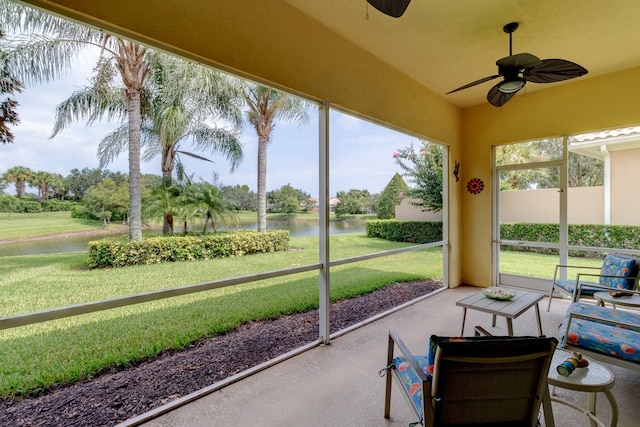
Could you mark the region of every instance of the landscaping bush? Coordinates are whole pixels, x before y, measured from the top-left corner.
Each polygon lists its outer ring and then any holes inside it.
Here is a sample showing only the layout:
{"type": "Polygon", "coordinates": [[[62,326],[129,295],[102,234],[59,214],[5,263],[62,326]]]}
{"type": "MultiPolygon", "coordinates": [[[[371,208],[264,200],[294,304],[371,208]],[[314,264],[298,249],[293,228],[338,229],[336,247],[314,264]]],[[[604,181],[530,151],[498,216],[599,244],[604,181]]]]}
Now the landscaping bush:
{"type": "MultiPolygon", "coordinates": [[[[627,249],[640,249],[640,226],[634,226],[585,224],[569,224],[568,228],[569,240],[569,245],[576,246],[597,247],[627,249]]],[[[523,223],[503,223],[500,227],[501,240],[510,240],[543,242],[552,242],[557,243],[559,239],[559,224],[523,223]]],[[[508,246],[504,245],[502,249],[550,254],[557,253],[555,249],[508,246]]],[[[576,251],[570,251],[571,256],[589,256],[602,257],[599,253],[576,251]]]]}
{"type": "Polygon", "coordinates": [[[89,242],[88,247],[89,260],[88,264],[90,268],[105,267],[120,267],[134,265],[145,265],[168,262],[199,260],[235,256],[241,256],[246,254],[284,251],[289,248],[290,232],[285,230],[277,230],[265,232],[247,231],[217,233],[200,236],[161,236],[146,238],[140,241],[131,241],[126,238],[110,238],[89,242]]]}
{"type": "Polygon", "coordinates": [[[71,208],[71,217],[73,218],[82,219],[95,220],[99,220],[99,218],[93,212],[88,209],[83,205],[76,205],[71,208]]]}
{"type": "Polygon", "coordinates": [[[15,212],[22,213],[38,213],[43,211],[40,202],[34,200],[24,199],[17,199],[15,207],[15,212]]]}
{"type": "Polygon", "coordinates": [[[73,207],[77,205],[77,202],[70,201],[66,200],[53,199],[49,199],[44,201],[41,203],[42,211],[47,212],[71,211],[73,207]]]}
{"type": "Polygon", "coordinates": [[[380,220],[370,220],[365,223],[367,237],[373,237],[380,238],[392,241],[396,241],[418,243],[427,243],[436,242],[442,240],[442,222],[412,221],[380,220]]]}

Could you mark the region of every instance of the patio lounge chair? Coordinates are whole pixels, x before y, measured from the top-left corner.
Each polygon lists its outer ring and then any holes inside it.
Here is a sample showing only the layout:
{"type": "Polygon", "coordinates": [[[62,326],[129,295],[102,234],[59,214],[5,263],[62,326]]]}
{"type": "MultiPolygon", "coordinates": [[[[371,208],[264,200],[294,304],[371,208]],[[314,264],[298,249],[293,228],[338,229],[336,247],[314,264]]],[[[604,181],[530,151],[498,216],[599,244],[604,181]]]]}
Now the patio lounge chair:
{"type": "Polygon", "coordinates": [[[396,379],[420,420],[415,423],[427,426],[447,426],[506,427],[535,426],[538,419],[540,407],[544,400],[545,426],[554,426],[548,391],[547,378],[552,356],[558,342],[555,338],[535,337],[487,337],[451,338],[432,336],[429,343],[430,350],[428,355],[413,355],[394,331],[390,331],[387,360],[387,372],[384,417],[390,418],[392,376],[396,379]],[[394,357],[394,349],[399,348],[400,356],[394,357]]]}
{"type": "Polygon", "coordinates": [[[553,280],[551,286],[547,311],[549,311],[553,297],[556,291],[562,296],[570,296],[574,302],[580,297],[592,297],[596,292],[607,291],[623,294],[625,289],[631,290],[638,289],[638,276],[640,272],[640,259],[624,255],[607,254],[604,259],[601,267],[593,267],[562,265],[556,265],[553,280]],[[559,274],[562,269],[577,271],[575,279],[560,279],[559,274]],[[580,295],[576,294],[579,290],[580,295]]]}

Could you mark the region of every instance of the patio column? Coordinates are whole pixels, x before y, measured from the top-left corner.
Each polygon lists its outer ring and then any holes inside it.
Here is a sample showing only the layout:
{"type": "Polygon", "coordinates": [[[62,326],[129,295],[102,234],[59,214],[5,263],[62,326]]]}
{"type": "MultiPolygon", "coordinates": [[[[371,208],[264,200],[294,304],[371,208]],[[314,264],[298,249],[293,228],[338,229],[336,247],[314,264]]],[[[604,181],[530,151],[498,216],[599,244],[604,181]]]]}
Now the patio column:
{"type": "Polygon", "coordinates": [[[330,281],[329,266],[330,258],[329,235],[329,105],[325,102],[318,103],[319,119],[319,203],[320,207],[319,214],[319,262],[322,266],[319,272],[319,340],[325,344],[330,344],[330,281]]]}
{"type": "Polygon", "coordinates": [[[600,145],[600,150],[603,156],[604,166],[603,187],[604,191],[603,202],[604,212],[603,225],[610,225],[611,221],[611,165],[610,154],[607,148],[607,144],[600,145]]]}

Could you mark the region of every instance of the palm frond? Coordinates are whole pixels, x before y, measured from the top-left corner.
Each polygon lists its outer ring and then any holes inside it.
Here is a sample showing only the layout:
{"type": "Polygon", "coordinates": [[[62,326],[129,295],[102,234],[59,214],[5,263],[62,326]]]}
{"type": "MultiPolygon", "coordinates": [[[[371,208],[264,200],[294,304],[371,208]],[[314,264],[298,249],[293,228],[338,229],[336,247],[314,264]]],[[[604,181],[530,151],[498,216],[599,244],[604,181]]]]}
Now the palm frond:
{"type": "Polygon", "coordinates": [[[100,163],[100,167],[104,167],[113,161],[122,153],[128,149],[129,138],[128,133],[128,125],[122,125],[102,139],[98,146],[98,153],[97,153],[100,163]]]}
{"type": "Polygon", "coordinates": [[[14,33],[37,34],[47,35],[51,37],[89,41],[95,42],[101,38],[102,34],[99,30],[86,26],[80,25],[46,12],[9,1],[4,0],[0,2],[0,27],[6,30],[10,30],[14,33]]]}
{"type": "Polygon", "coordinates": [[[180,150],[178,150],[175,152],[189,156],[196,159],[206,161],[211,163],[215,163],[215,162],[202,156],[192,153],[180,150]]]}
{"type": "Polygon", "coordinates": [[[198,150],[208,150],[221,153],[230,163],[232,172],[239,165],[243,157],[243,147],[236,132],[221,128],[214,128],[204,125],[191,130],[189,134],[195,140],[195,148],[198,150]]]}
{"type": "Polygon", "coordinates": [[[3,64],[11,74],[26,84],[36,84],[53,81],[70,70],[79,53],[86,49],[87,43],[75,40],[55,39],[38,35],[26,37],[19,37],[10,41],[3,53],[3,64]]]}
{"type": "Polygon", "coordinates": [[[64,129],[71,123],[75,121],[86,120],[87,125],[91,125],[95,122],[102,119],[113,120],[124,120],[126,117],[126,112],[120,95],[118,90],[113,90],[109,92],[99,93],[94,92],[90,87],[74,92],[71,96],[56,106],[56,119],[51,137],[55,137],[60,131],[64,129]]]}

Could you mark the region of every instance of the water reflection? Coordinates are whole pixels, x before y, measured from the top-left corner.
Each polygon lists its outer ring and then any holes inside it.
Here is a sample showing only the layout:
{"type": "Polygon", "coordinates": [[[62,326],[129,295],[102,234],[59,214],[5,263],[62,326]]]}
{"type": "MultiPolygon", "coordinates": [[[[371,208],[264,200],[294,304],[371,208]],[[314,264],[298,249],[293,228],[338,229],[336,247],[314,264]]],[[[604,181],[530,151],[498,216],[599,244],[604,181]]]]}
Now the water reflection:
{"type": "MultiPolygon", "coordinates": [[[[7,256],[14,256],[59,253],[76,252],[83,252],[87,250],[88,242],[102,238],[102,236],[90,235],[92,236],[76,236],[61,238],[40,240],[18,243],[0,244],[0,257],[7,256]]],[[[267,230],[287,229],[290,230],[292,236],[310,236],[319,234],[319,224],[315,221],[305,220],[301,221],[291,220],[271,220],[267,222],[267,230]]],[[[332,221],[329,226],[330,230],[330,234],[353,233],[364,233],[365,229],[365,225],[364,221],[355,220],[353,221],[332,221]]],[[[257,229],[257,224],[247,224],[241,226],[242,229],[253,230],[257,229]]]]}

